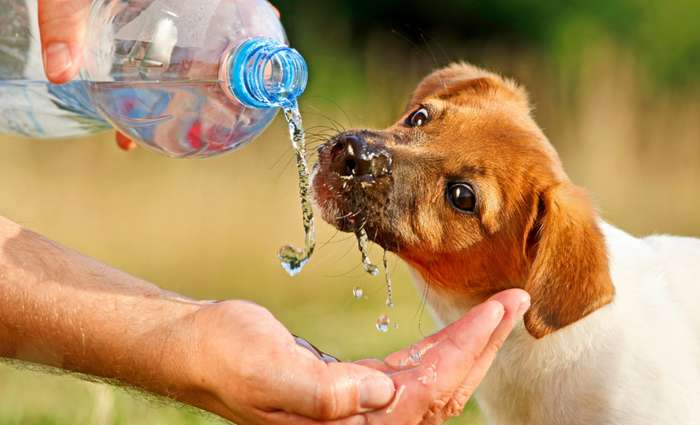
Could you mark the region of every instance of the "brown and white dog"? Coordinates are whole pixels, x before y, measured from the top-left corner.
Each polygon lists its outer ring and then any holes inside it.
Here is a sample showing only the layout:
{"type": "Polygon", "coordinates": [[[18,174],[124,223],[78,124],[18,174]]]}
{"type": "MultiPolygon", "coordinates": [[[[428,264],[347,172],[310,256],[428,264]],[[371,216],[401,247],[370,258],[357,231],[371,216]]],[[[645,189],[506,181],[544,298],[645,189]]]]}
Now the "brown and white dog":
{"type": "Polygon", "coordinates": [[[448,324],[491,295],[507,288],[523,288],[532,295],[532,308],[507,341],[476,396],[490,425],[643,425],[700,425],[700,270],[700,240],[662,236],[637,239],[599,219],[585,192],[569,180],[553,147],[531,117],[529,101],[523,89],[510,80],[466,64],[456,64],[431,74],[417,88],[404,117],[383,131],[360,130],[341,133],[321,147],[313,182],[315,197],[325,220],[344,231],[366,230],[372,240],[400,256],[414,272],[418,289],[428,289],[428,303],[440,324],[448,324]]]}

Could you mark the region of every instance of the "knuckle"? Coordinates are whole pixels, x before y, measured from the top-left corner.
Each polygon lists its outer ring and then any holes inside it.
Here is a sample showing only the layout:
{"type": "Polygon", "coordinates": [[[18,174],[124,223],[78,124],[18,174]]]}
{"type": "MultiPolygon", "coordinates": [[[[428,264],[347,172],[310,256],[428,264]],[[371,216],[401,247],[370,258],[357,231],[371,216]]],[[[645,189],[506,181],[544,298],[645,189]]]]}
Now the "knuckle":
{"type": "Polygon", "coordinates": [[[264,307],[251,302],[235,300],[227,300],[215,304],[213,308],[218,316],[219,314],[223,320],[228,320],[232,318],[249,317],[253,317],[259,320],[269,319],[274,317],[271,312],[264,307]]]}
{"type": "Polygon", "coordinates": [[[452,402],[456,404],[460,410],[463,410],[466,405],[469,401],[470,397],[468,392],[459,392],[457,393],[456,393],[452,400],[452,402]]]}
{"type": "Polygon", "coordinates": [[[421,420],[420,425],[430,425],[434,424],[439,423],[443,409],[438,403],[434,403],[436,404],[431,405],[427,411],[423,416],[421,420]]]}
{"type": "Polygon", "coordinates": [[[485,354],[489,356],[492,356],[498,353],[501,349],[503,347],[504,341],[500,339],[498,339],[498,340],[490,342],[485,349],[485,354]]]}
{"type": "Polygon", "coordinates": [[[451,400],[446,405],[444,410],[444,414],[448,417],[455,417],[460,415],[464,409],[468,400],[468,398],[457,396],[451,400]]]}
{"type": "Polygon", "coordinates": [[[443,398],[439,398],[432,403],[429,409],[429,412],[433,412],[434,413],[442,411],[446,406],[447,406],[448,402],[447,400],[443,398]]]}
{"type": "Polygon", "coordinates": [[[314,412],[318,419],[323,420],[330,420],[335,419],[337,412],[337,388],[322,374],[317,381],[314,402],[314,412]]]}

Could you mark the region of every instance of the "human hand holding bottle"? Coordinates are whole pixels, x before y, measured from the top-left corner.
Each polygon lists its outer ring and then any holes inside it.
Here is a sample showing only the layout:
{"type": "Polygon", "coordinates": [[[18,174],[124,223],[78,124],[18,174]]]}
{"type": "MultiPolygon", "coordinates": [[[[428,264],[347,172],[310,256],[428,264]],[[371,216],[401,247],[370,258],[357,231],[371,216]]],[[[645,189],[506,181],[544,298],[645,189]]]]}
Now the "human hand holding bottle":
{"type": "MultiPolygon", "coordinates": [[[[49,81],[56,84],[63,84],[74,78],[82,66],[83,61],[84,43],[92,0],[38,0],[38,16],[44,67],[46,75],[49,81]]],[[[136,144],[124,134],[117,132],[116,139],[118,146],[125,150],[135,149],[136,144]]]]}

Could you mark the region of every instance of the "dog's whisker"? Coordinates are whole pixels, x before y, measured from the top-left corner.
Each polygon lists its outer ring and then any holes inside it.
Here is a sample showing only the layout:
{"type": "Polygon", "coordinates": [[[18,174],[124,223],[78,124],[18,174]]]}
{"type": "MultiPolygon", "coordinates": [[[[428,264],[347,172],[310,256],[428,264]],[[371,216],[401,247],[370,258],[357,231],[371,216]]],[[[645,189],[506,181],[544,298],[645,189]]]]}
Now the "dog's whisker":
{"type": "Polygon", "coordinates": [[[358,215],[362,213],[362,209],[361,208],[357,210],[358,211],[348,213],[348,214],[338,217],[336,217],[336,220],[340,220],[357,217],[358,215]]]}
{"type": "MultiPolygon", "coordinates": [[[[347,121],[349,126],[352,126],[352,121],[349,115],[345,109],[341,107],[338,103],[327,97],[321,96],[314,96],[319,99],[320,99],[329,103],[342,113],[347,121]]],[[[316,110],[319,115],[330,120],[330,118],[324,114],[320,112],[317,108],[310,104],[309,108],[316,110]]],[[[340,125],[340,127],[344,129],[344,126],[340,125]]],[[[336,123],[341,124],[340,122],[336,121],[336,123]]]]}
{"type": "Polygon", "coordinates": [[[423,293],[421,298],[421,302],[417,313],[418,319],[418,330],[421,336],[425,338],[425,334],[423,330],[423,317],[427,306],[429,295],[430,288],[428,285],[424,285],[423,293]]]}
{"type": "Polygon", "coordinates": [[[435,67],[440,67],[441,65],[438,60],[430,44],[423,31],[419,31],[421,39],[425,45],[425,49],[429,54],[432,59],[433,63],[435,67]]]}

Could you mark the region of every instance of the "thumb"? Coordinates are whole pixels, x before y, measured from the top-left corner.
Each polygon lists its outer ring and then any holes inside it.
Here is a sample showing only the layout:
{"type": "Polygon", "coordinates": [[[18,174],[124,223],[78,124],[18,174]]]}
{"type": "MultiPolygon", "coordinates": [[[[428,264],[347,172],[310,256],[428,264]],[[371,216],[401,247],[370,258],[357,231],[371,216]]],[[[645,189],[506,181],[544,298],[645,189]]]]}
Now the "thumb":
{"type": "Polygon", "coordinates": [[[324,363],[316,359],[307,372],[298,363],[295,370],[304,376],[293,377],[287,381],[290,386],[295,387],[281,392],[282,399],[276,401],[277,407],[289,412],[316,420],[327,421],[345,418],[353,415],[378,409],[388,405],[394,396],[395,390],[393,381],[383,373],[367,367],[350,363],[324,363]]]}
{"type": "Polygon", "coordinates": [[[91,2],[87,0],[38,0],[38,8],[39,26],[45,71],[46,75],[51,82],[59,84],[64,83],[73,78],[80,68],[82,61],[84,39],[91,2]]]}

